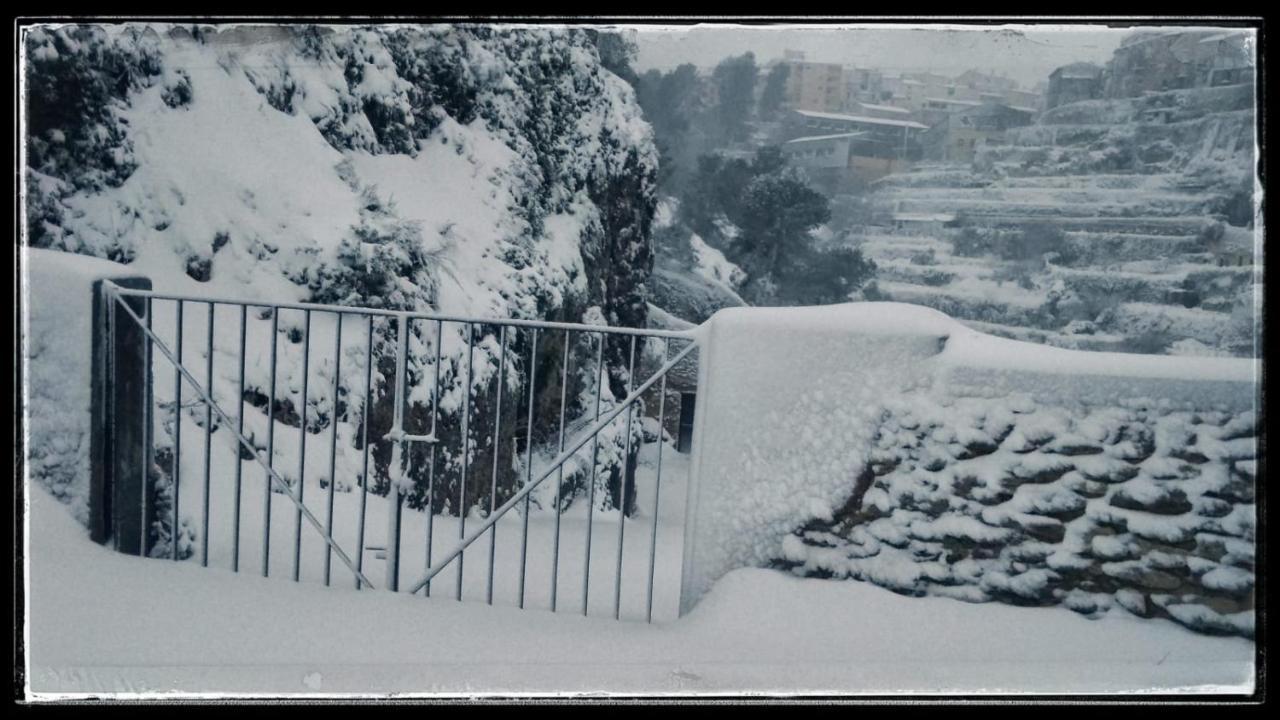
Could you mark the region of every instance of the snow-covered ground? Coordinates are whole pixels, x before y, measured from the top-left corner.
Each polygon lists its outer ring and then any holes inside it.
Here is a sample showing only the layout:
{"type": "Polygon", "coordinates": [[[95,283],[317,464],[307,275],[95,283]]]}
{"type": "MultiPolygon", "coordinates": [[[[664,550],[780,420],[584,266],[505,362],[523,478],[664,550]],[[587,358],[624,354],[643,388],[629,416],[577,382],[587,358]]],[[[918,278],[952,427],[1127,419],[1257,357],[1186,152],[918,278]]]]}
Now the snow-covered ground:
{"type": "Polygon", "coordinates": [[[1076,692],[1249,692],[1253,685],[1253,645],[1243,639],[1196,636],[1166,621],[1143,621],[1116,615],[1092,622],[1062,608],[1038,609],[964,603],[942,598],[907,599],[869,584],[800,579],[766,569],[737,570],[725,577],[693,612],[676,622],[655,625],[388,593],[355,591],[230,572],[225,569],[123,556],[93,544],[66,509],[41,488],[29,487],[28,683],[41,698],[118,693],[123,697],[144,693],[346,694],[637,693],[674,694],[717,693],[1076,692]]]}

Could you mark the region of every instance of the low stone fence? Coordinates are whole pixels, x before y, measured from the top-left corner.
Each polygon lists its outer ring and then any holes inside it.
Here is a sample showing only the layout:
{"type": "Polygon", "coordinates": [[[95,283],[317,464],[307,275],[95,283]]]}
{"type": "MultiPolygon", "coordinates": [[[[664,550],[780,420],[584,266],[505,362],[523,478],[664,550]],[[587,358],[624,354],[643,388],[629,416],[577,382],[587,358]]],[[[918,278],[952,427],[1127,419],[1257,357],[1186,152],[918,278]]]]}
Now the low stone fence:
{"type": "Polygon", "coordinates": [[[861,579],[910,595],[942,595],[969,601],[998,601],[1024,605],[1063,605],[1094,618],[1116,608],[1144,617],[1166,617],[1199,631],[1253,636],[1254,622],[1257,362],[1251,360],[1127,355],[1063,350],[985,336],[924,308],[883,302],[826,308],[723,311],[708,322],[691,483],[683,610],[689,608],[716,578],[734,567],[772,565],[806,576],[861,579]]]}

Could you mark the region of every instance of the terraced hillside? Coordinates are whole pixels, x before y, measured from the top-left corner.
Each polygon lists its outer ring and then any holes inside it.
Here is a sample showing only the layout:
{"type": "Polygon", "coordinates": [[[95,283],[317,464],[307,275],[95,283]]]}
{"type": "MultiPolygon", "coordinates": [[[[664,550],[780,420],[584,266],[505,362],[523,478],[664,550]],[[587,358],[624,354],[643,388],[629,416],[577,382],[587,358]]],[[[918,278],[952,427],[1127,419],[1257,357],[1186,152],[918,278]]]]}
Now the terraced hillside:
{"type": "Polygon", "coordinates": [[[1140,98],[1088,101],[1061,106],[1045,113],[1035,125],[1009,131],[1003,142],[984,147],[972,165],[919,165],[909,172],[883,178],[870,197],[870,224],[847,229],[846,237],[879,264],[879,281],[872,296],[933,306],[987,332],[1066,347],[1155,353],[1253,355],[1261,244],[1255,246],[1253,188],[1255,153],[1252,85],[1154,93],[1140,98]]]}

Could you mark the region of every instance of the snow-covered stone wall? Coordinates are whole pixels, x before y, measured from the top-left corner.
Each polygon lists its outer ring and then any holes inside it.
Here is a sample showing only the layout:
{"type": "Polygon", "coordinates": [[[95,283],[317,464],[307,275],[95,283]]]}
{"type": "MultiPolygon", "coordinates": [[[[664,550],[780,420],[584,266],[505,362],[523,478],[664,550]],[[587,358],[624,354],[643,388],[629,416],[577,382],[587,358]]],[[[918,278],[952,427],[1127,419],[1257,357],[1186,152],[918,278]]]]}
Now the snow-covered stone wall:
{"type": "Polygon", "coordinates": [[[127,266],[105,260],[25,247],[20,262],[22,277],[22,325],[25,348],[22,358],[22,405],[25,423],[24,444],[27,476],[47,488],[53,495],[69,505],[78,520],[87,524],[89,498],[93,295],[97,281],[138,276],[127,266]]]}
{"type": "Polygon", "coordinates": [[[1250,360],[1146,356],[1061,350],[983,335],[925,308],[887,303],[862,303],[840,307],[722,311],[704,327],[704,357],[695,434],[682,608],[687,611],[722,573],[743,565],[776,565],[807,575],[867,580],[905,594],[1036,605],[1063,604],[1094,617],[1117,605],[1139,615],[1167,617],[1202,631],[1252,635],[1253,625],[1257,364],[1250,360]]]}

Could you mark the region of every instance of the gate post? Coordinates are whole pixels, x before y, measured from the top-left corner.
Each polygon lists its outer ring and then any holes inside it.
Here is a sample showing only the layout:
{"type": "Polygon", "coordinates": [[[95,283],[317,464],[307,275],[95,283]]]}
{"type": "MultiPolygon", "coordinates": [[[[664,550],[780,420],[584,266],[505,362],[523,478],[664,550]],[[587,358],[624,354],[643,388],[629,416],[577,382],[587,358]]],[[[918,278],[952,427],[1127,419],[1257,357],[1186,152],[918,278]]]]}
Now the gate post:
{"type": "MultiPolygon", "coordinates": [[[[111,284],[126,288],[151,290],[151,282],[145,276],[101,278],[92,284],[92,306],[89,505],[91,539],[104,545],[110,540],[118,551],[134,555],[146,555],[146,535],[154,510],[148,506],[150,484],[147,459],[150,373],[148,365],[149,345],[144,331],[117,303],[111,284]]],[[[144,298],[120,298],[140,317],[146,318],[147,305],[144,298]]]]}

